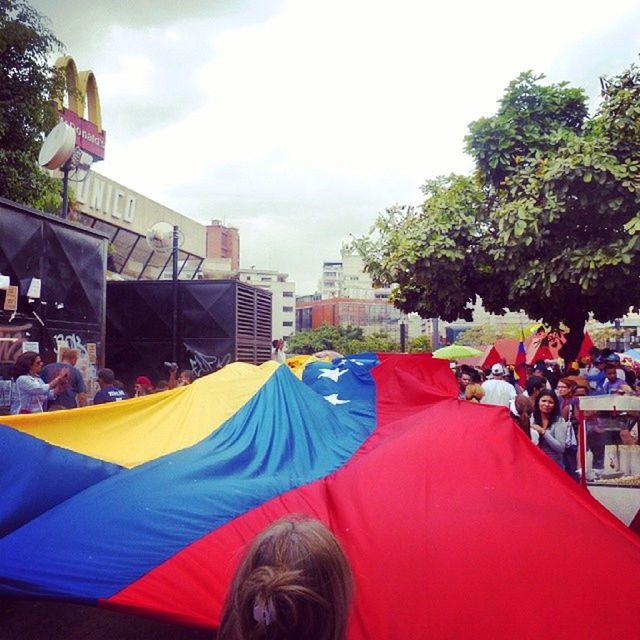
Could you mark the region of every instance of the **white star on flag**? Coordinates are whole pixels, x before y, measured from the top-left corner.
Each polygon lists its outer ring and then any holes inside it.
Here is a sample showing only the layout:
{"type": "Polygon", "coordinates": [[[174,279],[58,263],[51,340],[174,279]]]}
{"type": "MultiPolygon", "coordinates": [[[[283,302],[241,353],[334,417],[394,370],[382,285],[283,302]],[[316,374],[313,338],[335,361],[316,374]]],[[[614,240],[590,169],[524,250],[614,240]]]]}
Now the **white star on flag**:
{"type": "Polygon", "coordinates": [[[336,393],[337,394],[333,394],[326,396],[324,396],[324,399],[334,405],[338,405],[348,403],[351,401],[349,400],[339,400],[338,398],[338,394],[336,393]]]}
{"type": "Polygon", "coordinates": [[[337,369],[321,369],[321,373],[318,375],[318,379],[325,377],[330,379],[337,383],[341,375],[348,372],[348,369],[343,370],[337,369]]]}

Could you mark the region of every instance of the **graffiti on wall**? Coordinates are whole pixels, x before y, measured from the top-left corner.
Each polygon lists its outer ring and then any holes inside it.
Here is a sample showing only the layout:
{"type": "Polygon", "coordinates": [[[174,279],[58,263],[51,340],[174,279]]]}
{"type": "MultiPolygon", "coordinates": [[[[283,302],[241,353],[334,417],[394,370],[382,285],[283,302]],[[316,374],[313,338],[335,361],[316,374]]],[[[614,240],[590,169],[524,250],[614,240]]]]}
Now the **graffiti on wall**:
{"type": "Polygon", "coordinates": [[[14,362],[22,351],[22,343],[29,340],[30,332],[33,326],[31,323],[20,325],[0,325],[0,362],[14,362]]]}
{"type": "Polygon", "coordinates": [[[209,355],[202,354],[196,350],[189,348],[187,348],[190,354],[189,359],[190,369],[199,377],[218,370],[230,363],[232,360],[232,354],[228,353],[223,356],[209,355]]]}
{"type": "Polygon", "coordinates": [[[52,336],[55,346],[54,351],[58,357],[60,348],[67,348],[76,349],[79,353],[79,360],[84,359],[89,360],[88,351],[81,337],[74,333],[68,334],[59,333],[52,336]]]}

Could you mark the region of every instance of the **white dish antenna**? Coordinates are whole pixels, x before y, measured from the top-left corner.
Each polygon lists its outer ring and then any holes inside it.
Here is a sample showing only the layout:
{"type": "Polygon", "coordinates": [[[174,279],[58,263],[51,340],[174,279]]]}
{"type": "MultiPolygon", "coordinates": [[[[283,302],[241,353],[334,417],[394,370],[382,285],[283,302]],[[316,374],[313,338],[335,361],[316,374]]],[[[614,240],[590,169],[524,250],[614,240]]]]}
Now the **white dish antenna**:
{"type": "MultiPolygon", "coordinates": [[[[157,222],[147,231],[146,236],[147,243],[150,249],[159,253],[170,253],[173,249],[173,225],[166,222],[157,222]]],[[[183,234],[179,232],[178,246],[181,246],[183,241],[183,234]]]]}
{"type": "Polygon", "coordinates": [[[51,131],[44,140],[39,155],[39,164],[47,169],[54,170],[61,167],[70,159],[73,154],[75,149],[76,135],[75,129],[64,122],[59,122],[51,131]]]}

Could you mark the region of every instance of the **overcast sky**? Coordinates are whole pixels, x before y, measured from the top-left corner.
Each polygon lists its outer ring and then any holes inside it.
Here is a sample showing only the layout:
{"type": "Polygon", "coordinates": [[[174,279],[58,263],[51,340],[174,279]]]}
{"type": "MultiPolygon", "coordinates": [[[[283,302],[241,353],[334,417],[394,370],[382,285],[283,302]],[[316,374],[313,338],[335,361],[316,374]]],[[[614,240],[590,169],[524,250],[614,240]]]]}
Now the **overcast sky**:
{"type": "Polygon", "coordinates": [[[296,282],[298,295],[315,291],[323,260],[338,260],[341,243],[351,234],[362,235],[386,206],[420,203],[420,184],[436,175],[470,171],[470,160],[463,154],[463,139],[470,121],[493,113],[507,83],[527,68],[585,88],[597,104],[598,76],[617,73],[637,60],[640,49],[640,7],[635,0],[540,0],[536,3],[494,0],[440,3],[415,0],[183,0],[179,4],[165,0],[33,0],[34,7],[51,19],[53,29],[81,70],[91,68],[97,77],[107,138],[106,160],[95,169],[128,187],[205,224],[215,217],[240,228],[241,265],[283,270],[296,282]]]}

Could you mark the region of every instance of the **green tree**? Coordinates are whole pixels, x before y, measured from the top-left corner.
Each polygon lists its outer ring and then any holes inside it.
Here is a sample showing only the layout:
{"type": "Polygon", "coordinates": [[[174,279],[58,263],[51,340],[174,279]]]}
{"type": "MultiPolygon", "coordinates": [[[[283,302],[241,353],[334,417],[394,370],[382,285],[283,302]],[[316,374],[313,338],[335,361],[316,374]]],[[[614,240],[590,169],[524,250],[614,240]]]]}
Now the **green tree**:
{"type": "Polygon", "coordinates": [[[390,300],[406,313],[417,312],[422,318],[439,317],[451,322],[459,318],[471,320],[472,313],[471,306],[475,301],[479,282],[485,277],[490,282],[491,261],[486,252],[486,239],[491,230],[487,228],[490,223],[483,205],[483,193],[476,181],[469,177],[452,175],[427,181],[422,190],[426,198],[421,208],[394,206],[378,217],[370,234],[355,241],[355,247],[362,255],[366,270],[371,273],[375,283],[386,286],[394,285],[390,300]]]}
{"type": "Polygon", "coordinates": [[[498,314],[521,310],[553,327],[567,326],[570,334],[561,354],[571,360],[578,352],[588,314],[605,323],[623,315],[640,297],[640,247],[638,243],[640,231],[640,75],[634,66],[609,81],[600,106],[589,121],[584,91],[562,84],[542,85],[542,77],[525,72],[509,85],[494,116],[473,122],[465,143],[477,166],[471,177],[451,176],[425,184],[426,200],[420,209],[397,208],[379,216],[370,234],[356,241],[368,271],[379,284],[397,284],[392,300],[401,310],[418,312],[422,317],[439,316],[449,321],[470,317],[472,304],[479,295],[486,310],[498,314]]]}
{"type": "Polygon", "coordinates": [[[391,337],[386,331],[378,331],[363,337],[361,340],[352,340],[348,342],[346,353],[350,354],[362,352],[398,352],[400,347],[399,341],[391,337]]]}
{"type": "Polygon", "coordinates": [[[422,335],[411,339],[410,338],[407,351],[410,353],[417,353],[426,352],[430,353],[433,351],[433,347],[431,339],[427,336],[422,335]]]}
{"type": "Polygon", "coordinates": [[[317,329],[296,333],[287,339],[287,353],[292,354],[304,354],[308,355],[326,350],[335,351],[344,355],[369,351],[376,352],[399,351],[399,344],[385,332],[379,331],[365,337],[362,328],[349,326],[343,327],[330,326],[326,324],[317,329]]]}
{"type": "Polygon", "coordinates": [[[39,168],[37,160],[40,147],[46,133],[59,121],[52,101],[54,97],[62,95],[63,79],[48,63],[49,54],[60,50],[62,46],[52,33],[46,21],[24,0],[0,0],[0,196],[37,208],[50,210],[60,203],[60,182],[49,176],[39,168]]]}
{"type": "Polygon", "coordinates": [[[350,341],[359,340],[363,340],[363,331],[359,328],[349,326],[345,327],[330,326],[325,324],[317,329],[296,333],[287,339],[287,352],[291,354],[304,354],[308,355],[325,350],[332,350],[343,354],[347,353],[347,347],[350,341]]]}
{"type": "Polygon", "coordinates": [[[456,343],[468,346],[491,345],[498,339],[504,338],[519,339],[522,331],[520,327],[514,324],[508,325],[499,325],[484,324],[471,327],[458,335],[456,339],[456,343]]]}
{"type": "Polygon", "coordinates": [[[613,327],[601,327],[603,328],[593,329],[588,332],[595,346],[602,349],[607,348],[617,340],[622,340],[624,336],[624,329],[617,329],[613,327]]]}

